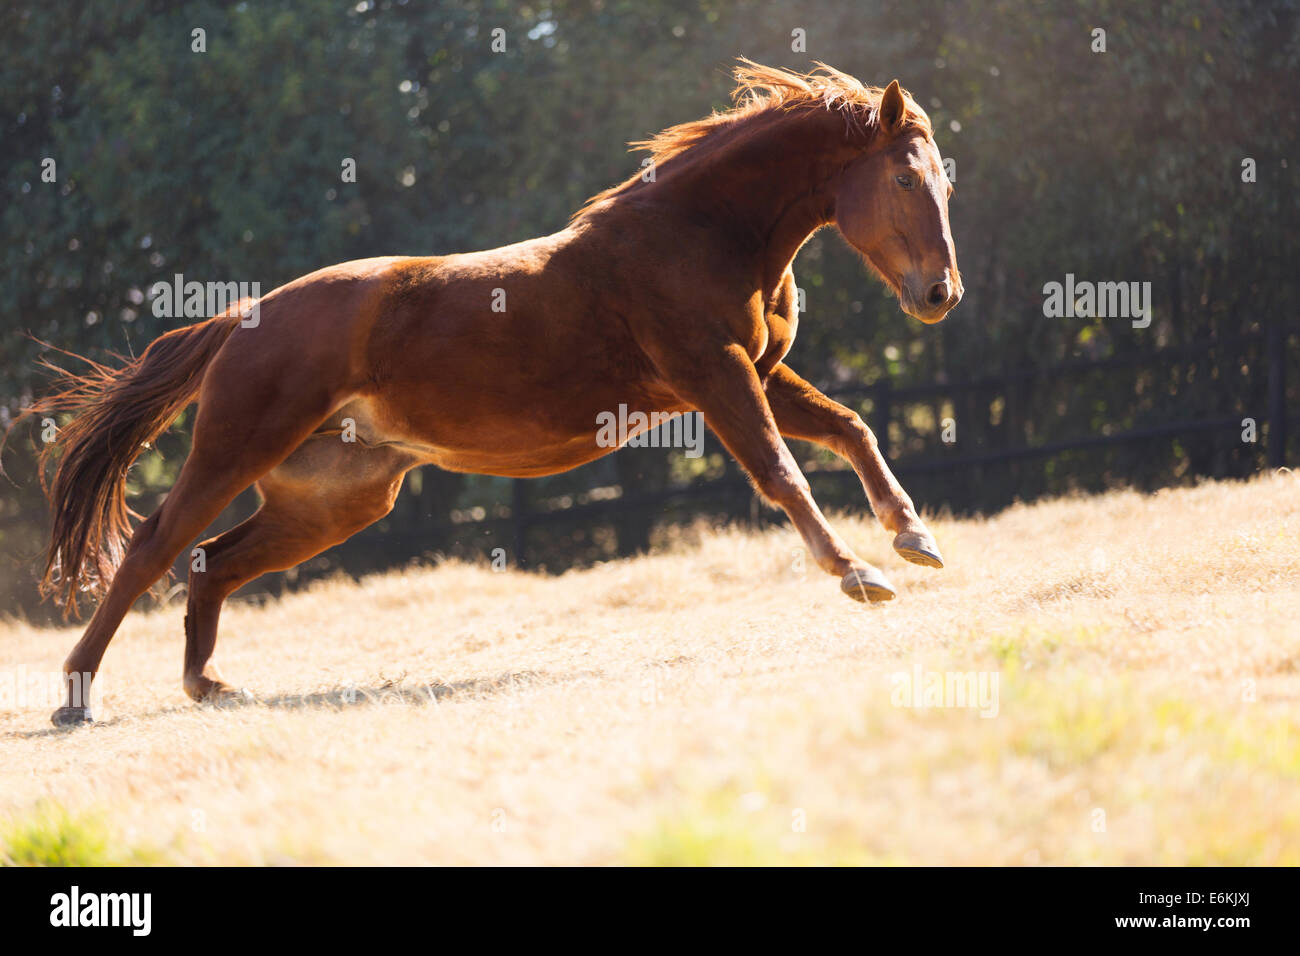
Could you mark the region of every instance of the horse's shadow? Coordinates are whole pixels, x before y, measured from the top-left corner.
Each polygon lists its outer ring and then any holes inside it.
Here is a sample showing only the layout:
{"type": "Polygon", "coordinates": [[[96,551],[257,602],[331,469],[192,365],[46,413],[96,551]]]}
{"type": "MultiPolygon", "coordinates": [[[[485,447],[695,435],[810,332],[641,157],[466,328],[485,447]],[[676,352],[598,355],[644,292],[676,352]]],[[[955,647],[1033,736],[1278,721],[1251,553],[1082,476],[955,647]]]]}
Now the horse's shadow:
{"type": "Polygon", "coordinates": [[[365,687],[347,684],[316,692],[283,694],[267,698],[247,698],[203,706],[223,709],[257,706],[284,709],[334,707],[339,709],[362,706],[424,705],[435,704],[454,695],[483,696],[508,692],[526,686],[558,679],[542,672],[527,670],[507,673],[493,678],[473,678],[460,681],[408,685],[401,681],[387,681],[365,687]]]}
{"type": "MultiPolygon", "coordinates": [[[[593,671],[562,675],[554,675],[529,669],[487,678],[472,678],[458,681],[406,684],[402,678],[364,686],[347,683],[323,690],[303,693],[288,693],[262,698],[254,696],[198,705],[162,707],[149,712],[115,716],[83,727],[110,727],[124,723],[201,710],[237,710],[257,707],[286,710],[330,708],[340,710],[356,707],[381,706],[425,706],[438,703],[453,696],[480,697],[510,692],[523,687],[599,675],[593,671]]],[[[0,735],[0,739],[26,739],[62,736],[81,728],[49,728],[39,730],[16,731],[0,735]]]]}

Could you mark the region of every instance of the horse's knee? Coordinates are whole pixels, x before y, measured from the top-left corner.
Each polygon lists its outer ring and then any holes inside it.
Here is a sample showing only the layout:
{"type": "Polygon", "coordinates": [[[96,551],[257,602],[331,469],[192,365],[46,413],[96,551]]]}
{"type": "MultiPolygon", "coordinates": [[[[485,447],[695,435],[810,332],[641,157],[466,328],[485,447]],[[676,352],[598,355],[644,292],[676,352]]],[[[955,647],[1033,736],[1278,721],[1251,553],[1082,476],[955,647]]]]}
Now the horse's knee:
{"type": "Polygon", "coordinates": [[[857,412],[849,410],[847,414],[838,418],[834,439],[835,444],[832,450],[842,457],[852,461],[865,449],[868,454],[875,455],[879,453],[879,443],[876,435],[857,412]]]}
{"type": "Polygon", "coordinates": [[[782,462],[760,477],[756,476],[756,483],[765,497],[775,505],[787,511],[798,507],[811,499],[811,488],[804,475],[795,467],[782,462]]]}

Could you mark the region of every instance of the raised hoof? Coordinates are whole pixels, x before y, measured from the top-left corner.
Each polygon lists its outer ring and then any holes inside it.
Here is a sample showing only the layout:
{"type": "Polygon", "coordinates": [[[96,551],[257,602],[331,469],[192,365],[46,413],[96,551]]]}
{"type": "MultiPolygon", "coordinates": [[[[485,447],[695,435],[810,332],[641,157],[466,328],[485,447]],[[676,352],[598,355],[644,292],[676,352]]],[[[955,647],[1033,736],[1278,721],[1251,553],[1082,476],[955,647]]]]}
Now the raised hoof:
{"type": "Polygon", "coordinates": [[[901,532],[895,538],[893,544],[895,551],[909,562],[933,568],[942,568],[944,564],[934,539],[928,532],[901,532]]]}
{"type": "Polygon", "coordinates": [[[844,575],[841,581],[841,590],[849,596],[861,602],[874,604],[893,599],[896,593],[882,573],[874,568],[853,569],[844,575]]]}
{"type": "Polygon", "coordinates": [[[92,723],[93,717],[89,707],[62,706],[53,713],[51,720],[55,727],[66,728],[92,723]]]}

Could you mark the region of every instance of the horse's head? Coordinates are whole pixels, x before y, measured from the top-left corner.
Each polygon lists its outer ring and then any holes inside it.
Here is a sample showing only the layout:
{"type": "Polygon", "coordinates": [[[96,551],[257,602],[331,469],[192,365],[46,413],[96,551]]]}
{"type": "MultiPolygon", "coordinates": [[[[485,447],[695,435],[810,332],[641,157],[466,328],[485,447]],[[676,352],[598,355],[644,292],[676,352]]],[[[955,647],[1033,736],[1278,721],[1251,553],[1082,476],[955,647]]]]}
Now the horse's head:
{"type": "Polygon", "coordinates": [[[881,95],[875,134],[868,149],[845,167],[838,184],[835,201],[835,225],[899,297],[903,311],[927,323],[938,323],[960,301],[963,291],[948,219],[948,200],[952,190],[927,123],[918,122],[919,108],[908,103],[896,79],[881,95]]]}

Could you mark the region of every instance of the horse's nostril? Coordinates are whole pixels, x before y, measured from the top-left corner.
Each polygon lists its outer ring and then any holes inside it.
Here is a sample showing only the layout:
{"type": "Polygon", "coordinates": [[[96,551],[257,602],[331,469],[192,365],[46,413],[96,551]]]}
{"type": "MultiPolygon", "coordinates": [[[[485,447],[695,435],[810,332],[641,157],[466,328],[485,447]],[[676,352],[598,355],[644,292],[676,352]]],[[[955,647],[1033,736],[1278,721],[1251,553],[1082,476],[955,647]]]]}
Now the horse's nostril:
{"type": "Polygon", "coordinates": [[[949,285],[945,282],[939,282],[930,287],[927,296],[927,303],[933,307],[937,307],[945,303],[949,297],[949,285]]]}

